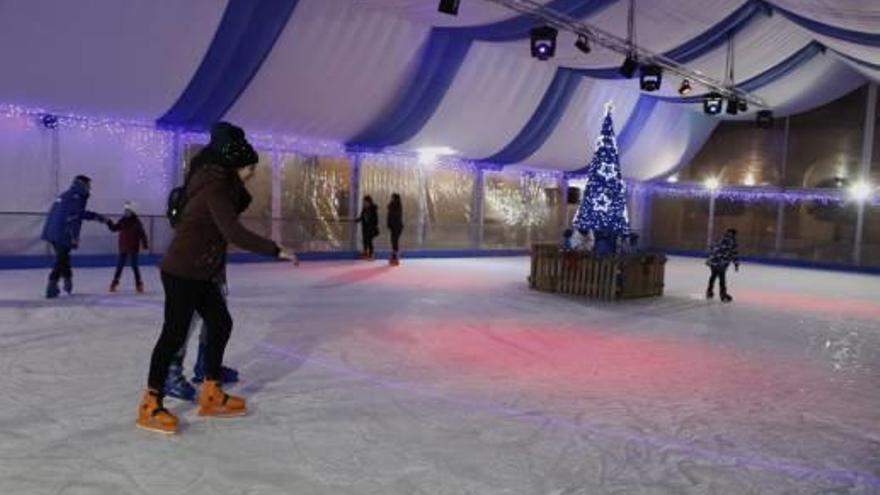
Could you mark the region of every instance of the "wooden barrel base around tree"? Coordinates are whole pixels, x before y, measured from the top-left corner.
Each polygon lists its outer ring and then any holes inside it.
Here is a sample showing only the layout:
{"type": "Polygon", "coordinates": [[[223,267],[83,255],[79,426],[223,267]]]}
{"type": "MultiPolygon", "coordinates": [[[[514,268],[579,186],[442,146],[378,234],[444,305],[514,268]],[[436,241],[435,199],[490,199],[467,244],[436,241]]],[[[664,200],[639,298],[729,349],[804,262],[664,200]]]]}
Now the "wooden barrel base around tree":
{"type": "Polygon", "coordinates": [[[535,244],[531,251],[531,273],[528,279],[530,288],[541,291],[575,295],[604,300],[611,300],[663,296],[666,255],[658,253],[638,253],[604,256],[597,256],[591,253],[563,250],[556,244],[535,244]]]}

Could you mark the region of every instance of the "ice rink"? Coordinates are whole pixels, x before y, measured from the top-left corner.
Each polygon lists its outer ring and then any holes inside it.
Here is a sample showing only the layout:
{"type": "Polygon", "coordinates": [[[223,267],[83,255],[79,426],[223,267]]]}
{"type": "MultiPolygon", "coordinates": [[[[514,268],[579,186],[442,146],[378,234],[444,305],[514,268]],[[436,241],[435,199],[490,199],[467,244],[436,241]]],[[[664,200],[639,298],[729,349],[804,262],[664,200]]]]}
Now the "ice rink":
{"type": "Polygon", "coordinates": [[[182,433],[171,438],[134,429],[136,407],[146,379],[149,354],[162,322],[162,295],[155,267],[145,268],[148,294],[135,295],[130,272],[124,273],[122,293],[108,294],[111,269],[75,269],[76,295],[51,302],[41,298],[48,270],[1,271],[0,279],[0,494],[206,494],[628,494],[880,494],[880,277],[746,264],[729,278],[733,305],[703,299],[708,271],[699,259],[672,258],[667,267],[667,294],[661,299],[616,303],[599,303],[528,291],[526,258],[405,260],[398,269],[378,262],[231,265],[231,310],[236,323],[225,362],[241,370],[243,381],[230,390],[249,398],[249,416],[228,420],[196,418],[193,405],[169,399],[165,403],[183,419],[182,433]]]}

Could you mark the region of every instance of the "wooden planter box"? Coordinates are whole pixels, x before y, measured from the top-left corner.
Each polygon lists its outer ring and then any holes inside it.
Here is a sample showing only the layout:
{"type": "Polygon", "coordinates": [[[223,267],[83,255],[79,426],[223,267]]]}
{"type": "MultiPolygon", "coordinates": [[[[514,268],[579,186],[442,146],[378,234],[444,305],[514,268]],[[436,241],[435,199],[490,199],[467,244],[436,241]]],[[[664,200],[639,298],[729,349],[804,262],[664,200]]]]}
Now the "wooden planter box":
{"type": "Polygon", "coordinates": [[[606,256],[597,256],[591,253],[575,251],[563,251],[557,244],[534,244],[531,253],[531,274],[528,279],[530,288],[541,291],[578,295],[605,300],[610,300],[662,296],[663,292],[666,257],[662,254],[652,253],[641,253],[606,256]]]}

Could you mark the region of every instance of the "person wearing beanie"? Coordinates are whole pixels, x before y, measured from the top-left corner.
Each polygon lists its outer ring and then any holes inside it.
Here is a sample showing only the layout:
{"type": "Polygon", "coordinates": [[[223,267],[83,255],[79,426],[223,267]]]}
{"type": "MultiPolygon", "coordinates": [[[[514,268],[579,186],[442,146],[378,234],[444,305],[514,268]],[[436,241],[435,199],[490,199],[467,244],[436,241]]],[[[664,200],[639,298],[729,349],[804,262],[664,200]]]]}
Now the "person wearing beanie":
{"type": "Polygon", "coordinates": [[[118,232],[118,248],[119,254],[114,276],[110,286],[110,292],[117,292],[121,274],[126,261],[130,259],[132,269],[135,276],[136,290],[140,293],[145,292],[139,268],[139,251],[141,247],[148,250],[148,240],[142,224],[137,215],[133,203],[127,201],[124,205],[124,212],[122,218],[115,223],[108,219],[107,224],[111,231],[118,232]]]}
{"type": "Polygon", "coordinates": [[[177,433],[178,419],[163,406],[163,389],[170,365],[186,340],[193,314],[198,313],[207,325],[205,360],[205,379],[197,398],[199,416],[238,416],[246,413],[246,404],[243,398],[226,394],[221,387],[221,365],[233,323],[217,279],[225,274],[226,252],[229,243],[256,253],[296,262],[296,257],[273,242],[246,229],[238,219],[251,199],[244,183],[253,175],[258,159],[256,152],[247,141],[243,129],[222,121],[211,128],[211,142],[193,158],[186,186],[186,203],[172,240],[160,265],[162,282],[165,294],[164,325],[151,357],[147,388],[144,392],[137,414],[136,425],[141,428],[168,434],[177,433]]]}
{"type": "Polygon", "coordinates": [[[50,208],[42,233],[41,238],[50,244],[56,257],[56,261],[50,274],[45,294],[46,298],[56,298],[60,293],[58,285],[59,279],[64,279],[64,289],[69,295],[73,289],[70,255],[71,251],[79,247],[81,227],[84,220],[106,223],[107,219],[101,215],[86,209],[91,187],[91,179],[84,175],[78,175],[74,179],[69,189],[57,197],[50,208]]]}

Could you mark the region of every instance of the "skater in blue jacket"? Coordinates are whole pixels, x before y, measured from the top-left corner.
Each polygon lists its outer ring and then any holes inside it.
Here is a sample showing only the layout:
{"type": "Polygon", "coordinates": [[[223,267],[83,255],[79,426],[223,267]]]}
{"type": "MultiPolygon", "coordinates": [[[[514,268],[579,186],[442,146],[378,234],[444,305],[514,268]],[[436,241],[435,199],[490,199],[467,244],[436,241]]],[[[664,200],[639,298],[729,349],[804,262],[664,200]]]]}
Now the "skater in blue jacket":
{"type": "Polygon", "coordinates": [[[64,279],[64,290],[69,294],[73,291],[70,252],[78,248],[81,228],[83,220],[88,220],[107,223],[107,219],[101,215],[85,209],[89,196],[91,179],[84,175],[77,175],[69,189],[57,197],[48,213],[41,239],[49,242],[56,256],[56,261],[50,274],[46,291],[46,298],[56,298],[60,293],[58,285],[59,279],[64,279]]]}

